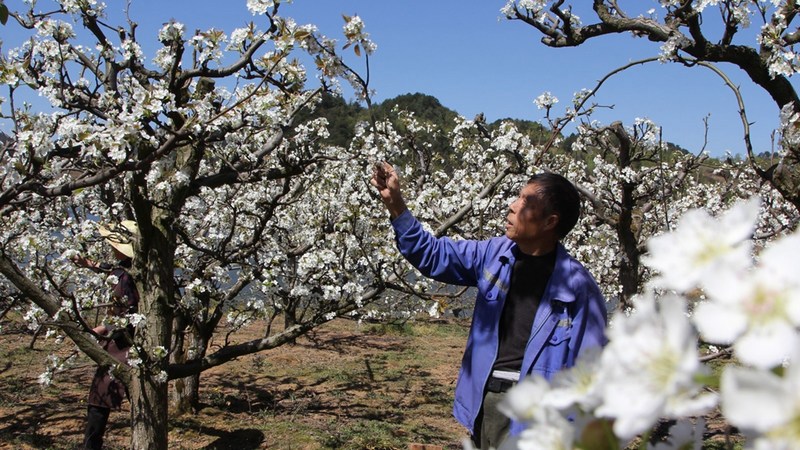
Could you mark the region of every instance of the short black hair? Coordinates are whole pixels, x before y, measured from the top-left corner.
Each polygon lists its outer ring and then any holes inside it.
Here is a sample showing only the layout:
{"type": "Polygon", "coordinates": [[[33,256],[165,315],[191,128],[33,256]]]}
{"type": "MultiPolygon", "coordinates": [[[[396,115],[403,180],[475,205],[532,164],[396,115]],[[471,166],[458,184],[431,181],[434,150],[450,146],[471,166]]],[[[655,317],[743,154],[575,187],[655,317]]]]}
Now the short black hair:
{"type": "Polygon", "coordinates": [[[564,238],[575,226],[580,216],[581,210],[581,199],[578,191],[574,184],[561,175],[551,172],[542,172],[533,176],[528,180],[528,184],[536,184],[539,189],[539,195],[543,202],[545,213],[549,215],[554,213],[560,217],[556,228],[559,238],[564,238]]]}

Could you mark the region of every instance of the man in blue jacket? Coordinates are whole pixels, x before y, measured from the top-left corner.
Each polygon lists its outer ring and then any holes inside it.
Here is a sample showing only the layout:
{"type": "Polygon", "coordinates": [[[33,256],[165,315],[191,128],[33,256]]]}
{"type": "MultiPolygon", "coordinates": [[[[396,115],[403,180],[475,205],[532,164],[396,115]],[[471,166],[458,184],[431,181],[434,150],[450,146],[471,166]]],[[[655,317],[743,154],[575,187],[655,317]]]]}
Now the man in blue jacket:
{"type": "Polygon", "coordinates": [[[437,238],[425,230],[408,209],[402,195],[399,178],[391,165],[384,162],[376,164],[371,183],[378,191],[390,214],[400,253],[424,275],[444,283],[477,287],[478,291],[469,335],[455,391],[454,417],[469,430],[475,446],[485,450],[498,447],[507,436],[522,431],[523,424],[512,422],[496,409],[502,395],[522,377],[536,372],[548,379],[561,369],[572,366],[583,348],[605,345],[606,310],[604,299],[594,279],[582,265],[569,255],[560,241],[576,224],[580,214],[580,198],[575,186],[563,177],[553,173],[541,173],[531,178],[509,208],[505,236],[480,241],[437,238]]]}

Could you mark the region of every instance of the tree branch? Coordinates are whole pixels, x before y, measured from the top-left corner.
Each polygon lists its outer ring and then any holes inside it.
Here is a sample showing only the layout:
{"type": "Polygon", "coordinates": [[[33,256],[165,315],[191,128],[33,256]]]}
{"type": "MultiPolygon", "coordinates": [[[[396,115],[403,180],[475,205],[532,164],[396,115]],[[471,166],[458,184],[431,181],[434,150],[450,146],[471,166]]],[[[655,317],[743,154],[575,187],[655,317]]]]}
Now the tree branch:
{"type": "Polygon", "coordinates": [[[74,322],[69,319],[61,318],[61,307],[58,301],[52,297],[24,275],[15,264],[4,252],[0,252],[0,272],[22,293],[35,304],[43,310],[54,320],[53,324],[61,328],[64,332],[84,353],[101,366],[114,367],[113,373],[127,385],[132,378],[132,372],[130,368],[122,364],[101,347],[93,337],[79,328],[74,322]]]}

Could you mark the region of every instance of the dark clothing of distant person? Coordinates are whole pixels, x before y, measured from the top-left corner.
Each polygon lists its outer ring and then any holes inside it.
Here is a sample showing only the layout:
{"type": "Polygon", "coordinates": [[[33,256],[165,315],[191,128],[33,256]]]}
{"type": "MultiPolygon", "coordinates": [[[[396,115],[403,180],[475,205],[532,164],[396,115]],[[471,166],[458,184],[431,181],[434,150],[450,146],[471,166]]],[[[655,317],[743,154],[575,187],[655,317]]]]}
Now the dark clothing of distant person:
{"type": "MultiPolygon", "coordinates": [[[[88,397],[87,426],[85,431],[84,448],[89,449],[101,449],[106,427],[111,410],[120,408],[123,400],[127,395],[127,388],[120,380],[113,378],[108,367],[100,366],[97,370],[93,378],[88,397]]],[[[126,269],[130,267],[130,260],[121,261],[121,266],[112,269],[110,275],[115,275],[119,279],[112,292],[112,302],[119,306],[113,307],[126,314],[135,313],[138,309],[139,295],[134,282],[131,276],[126,269]]],[[[130,325],[124,328],[118,328],[110,331],[108,338],[103,344],[103,348],[121,363],[126,363],[134,329],[130,325]]]]}

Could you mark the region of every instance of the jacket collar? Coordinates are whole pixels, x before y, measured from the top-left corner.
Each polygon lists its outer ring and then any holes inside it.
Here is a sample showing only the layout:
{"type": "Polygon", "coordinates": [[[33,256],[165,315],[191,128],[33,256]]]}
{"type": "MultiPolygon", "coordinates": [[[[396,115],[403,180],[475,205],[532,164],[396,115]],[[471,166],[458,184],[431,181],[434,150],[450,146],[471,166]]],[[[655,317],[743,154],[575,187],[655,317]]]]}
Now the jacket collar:
{"type": "Polygon", "coordinates": [[[545,296],[557,301],[568,303],[575,301],[576,297],[571,281],[572,279],[572,259],[563,245],[560,242],[557,247],[557,252],[554,270],[548,285],[547,291],[545,296]]]}

